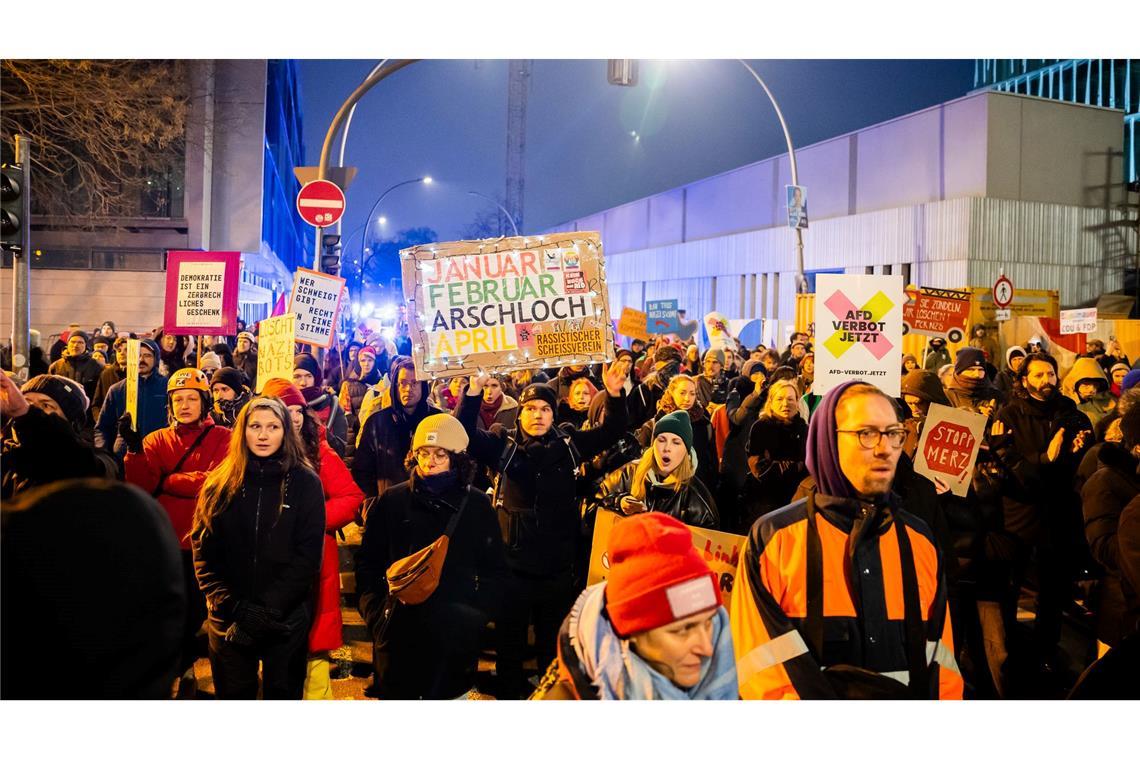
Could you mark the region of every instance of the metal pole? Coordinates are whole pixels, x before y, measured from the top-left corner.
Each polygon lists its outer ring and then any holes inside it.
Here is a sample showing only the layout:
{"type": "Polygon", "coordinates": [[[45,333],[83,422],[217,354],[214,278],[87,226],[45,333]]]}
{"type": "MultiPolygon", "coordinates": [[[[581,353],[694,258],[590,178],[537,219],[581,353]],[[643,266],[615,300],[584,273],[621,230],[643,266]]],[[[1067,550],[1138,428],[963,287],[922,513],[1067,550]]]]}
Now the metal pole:
{"type": "Polygon", "coordinates": [[[496,205],[506,216],[512,227],[515,237],[520,237],[519,232],[516,224],[510,212],[501,204],[489,197],[475,191],[468,191],[468,194],[487,200],[496,205]]]}
{"type": "Polygon", "coordinates": [[[14,142],[16,163],[21,166],[22,198],[21,220],[21,250],[18,254],[13,251],[13,278],[12,367],[19,385],[29,380],[30,340],[30,283],[31,229],[30,177],[31,173],[30,140],[22,135],[15,135],[14,142]]]}
{"type": "Polygon", "coordinates": [[[363,274],[366,263],[365,250],[371,240],[372,219],[385,197],[397,188],[410,184],[428,182],[431,177],[426,176],[399,182],[385,190],[376,200],[370,210],[364,222],[360,257],[361,265],[361,270],[358,282],[359,296],[363,298],[363,274]]]}
{"type": "MultiPolygon", "coordinates": [[[[763,89],[773,106],[781,126],[786,141],[789,157],[792,185],[798,185],[798,173],[793,143],[786,123],[778,104],[771,91],[753,68],[744,59],[737,59],[747,69],[763,89]]],[[[795,229],[797,258],[797,293],[807,293],[807,284],[804,267],[802,229],[795,229]]]]}
{"type": "MultiPolygon", "coordinates": [[[[343,167],[347,139],[357,104],[355,102],[349,111],[346,121],[343,132],[342,132],[339,152],[338,165],[343,167]]],[[[365,80],[373,76],[387,63],[389,59],[383,59],[373,68],[365,78],[365,80]]],[[[343,214],[336,224],[336,234],[340,235],[342,231],[343,214]]]]}
{"type": "MultiPolygon", "coordinates": [[[[354,105],[375,85],[391,74],[413,63],[419,59],[398,60],[389,66],[378,71],[367,79],[351,93],[334,116],[330,124],[323,143],[318,166],[318,179],[325,179],[331,153],[333,140],[354,105]]],[[[320,271],[321,240],[323,228],[318,227],[316,230],[314,252],[314,271],[320,271]]]]}

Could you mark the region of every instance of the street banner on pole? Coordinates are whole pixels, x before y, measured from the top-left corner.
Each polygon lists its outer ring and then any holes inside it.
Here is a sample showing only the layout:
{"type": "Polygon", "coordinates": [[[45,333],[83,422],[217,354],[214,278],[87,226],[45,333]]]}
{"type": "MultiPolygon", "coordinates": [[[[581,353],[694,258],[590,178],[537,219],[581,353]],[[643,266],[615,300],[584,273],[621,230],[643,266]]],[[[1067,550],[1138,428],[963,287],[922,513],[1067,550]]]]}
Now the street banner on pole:
{"type": "MultiPolygon", "coordinates": [[[[724,603],[728,607],[740,555],[744,548],[745,536],[686,525],[692,534],[694,546],[716,574],[724,603]]],[[[611,568],[607,550],[610,535],[615,524],[625,517],[607,509],[597,508],[586,585],[593,585],[606,579],[611,568]]]]}
{"type": "Polygon", "coordinates": [[[905,300],[901,275],[853,275],[819,274],[816,281],[816,293],[814,301],[815,347],[816,368],[813,393],[823,394],[845,381],[860,380],[873,384],[892,397],[899,396],[901,379],[902,307],[905,300]]]}
{"type": "Polygon", "coordinates": [[[602,248],[597,232],[576,232],[536,237],[520,237],[427,244],[404,249],[400,252],[404,294],[409,306],[409,323],[416,372],[426,377],[441,378],[471,374],[477,368],[499,371],[612,361],[614,333],[609,311],[602,248]]]}
{"type": "Polygon", "coordinates": [[[165,334],[178,335],[211,334],[229,336],[236,332],[238,293],[240,285],[240,252],[168,251],[163,330],[165,334]]]}
{"type": "Polygon", "coordinates": [[[1097,308],[1060,310],[1060,331],[1061,335],[1078,334],[1087,334],[1097,331],[1097,308]]]}
{"type": "Polygon", "coordinates": [[[296,314],[288,313],[278,317],[271,317],[260,321],[259,333],[256,392],[260,393],[266,382],[272,378],[282,378],[292,382],[295,347],[295,332],[296,314]]]}
{"type": "Polygon", "coordinates": [[[317,272],[300,267],[295,274],[289,312],[296,314],[295,331],[296,342],[327,349],[331,347],[334,341],[345,282],[344,278],[317,272]]]}
{"type": "Polygon", "coordinates": [[[937,476],[948,484],[955,495],[964,497],[968,492],[977,455],[983,439],[988,418],[984,415],[939,404],[931,404],[918,445],[914,465],[915,472],[933,481],[937,476]]]}
{"type": "Polygon", "coordinates": [[[618,325],[617,332],[622,335],[634,339],[638,339],[648,342],[647,321],[647,313],[627,307],[623,307],[618,325]]]}
{"type": "Polygon", "coordinates": [[[788,226],[792,229],[808,229],[807,196],[807,187],[786,184],[786,193],[787,199],[786,204],[788,215],[788,226]]]}
{"type": "Polygon", "coordinates": [[[647,330],[649,334],[666,335],[677,332],[680,328],[677,299],[646,301],[647,321],[647,330]]]}
{"type": "MultiPolygon", "coordinates": [[[[127,372],[126,379],[126,410],[130,415],[132,430],[138,431],[138,388],[141,339],[128,339],[126,361],[127,372]]],[[[154,357],[156,368],[159,357],[154,357]]]]}

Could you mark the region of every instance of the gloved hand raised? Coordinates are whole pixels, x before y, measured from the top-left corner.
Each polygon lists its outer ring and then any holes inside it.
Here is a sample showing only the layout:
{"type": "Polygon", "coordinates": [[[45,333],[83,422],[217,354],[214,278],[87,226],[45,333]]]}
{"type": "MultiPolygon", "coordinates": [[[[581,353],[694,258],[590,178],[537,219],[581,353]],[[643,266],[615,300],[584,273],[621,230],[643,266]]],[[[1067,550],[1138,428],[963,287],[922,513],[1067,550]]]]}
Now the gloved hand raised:
{"type": "Polygon", "coordinates": [[[126,412],[118,419],[118,433],[124,442],[128,451],[139,454],[142,450],[142,435],[137,431],[132,429],[130,412],[126,412]]]}

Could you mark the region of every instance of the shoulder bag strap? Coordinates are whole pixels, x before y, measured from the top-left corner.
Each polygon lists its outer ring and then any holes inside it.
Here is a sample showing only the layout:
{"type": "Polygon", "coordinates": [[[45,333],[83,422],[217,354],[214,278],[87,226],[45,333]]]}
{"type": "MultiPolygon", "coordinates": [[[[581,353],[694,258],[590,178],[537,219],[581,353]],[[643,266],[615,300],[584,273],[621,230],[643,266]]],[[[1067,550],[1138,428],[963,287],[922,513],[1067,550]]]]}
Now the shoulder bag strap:
{"type": "Polygon", "coordinates": [[[470,486],[466,486],[464,490],[464,494],[456,511],[449,520],[445,530],[445,536],[451,537],[455,529],[469,499],[472,490],[470,486]]]}
{"type": "Polygon", "coordinates": [[[155,497],[162,493],[165,482],[169,476],[178,472],[189,457],[204,439],[209,432],[212,426],[206,426],[187,449],[175,465],[171,472],[163,474],[151,495],[155,497]]]}
{"type": "Polygon", "coordinates": [[[904,603],[904,610],[909,678],[909,688],[914,698],[925,699],[930,698],[929,667],[926,656],[926,636],[921,615],[920,600],[914,556],[907,531],[896,515],[894,523],[899,547],[904,603]]]}
{"type": "Polygon", "coordinates": [[[824,625],[823,602],[823,552],[816,519],[815,494],[813,490],[808,496],[807,507],[806,589],[807,593],[807,616],[805,620],[805,632],[808,643],[820,667],[824,667],[823,654],[823,633],[824,625]]]}

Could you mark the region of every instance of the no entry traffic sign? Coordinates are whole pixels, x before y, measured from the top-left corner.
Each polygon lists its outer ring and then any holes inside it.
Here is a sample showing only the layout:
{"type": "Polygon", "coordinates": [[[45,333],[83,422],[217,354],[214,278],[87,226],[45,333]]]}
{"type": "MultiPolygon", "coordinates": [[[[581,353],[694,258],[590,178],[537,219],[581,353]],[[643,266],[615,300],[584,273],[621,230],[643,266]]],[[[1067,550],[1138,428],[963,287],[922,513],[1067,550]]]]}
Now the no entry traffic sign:
{"type": "Polygon", "coordinates": [[[345,197],[343,191],[333,182],[326,180],[316,180],[303,185],[297,197],[297,210],[304,221],[315,227],[325,227],[336,223],[344,213],[345,205],[345,197]]]}

